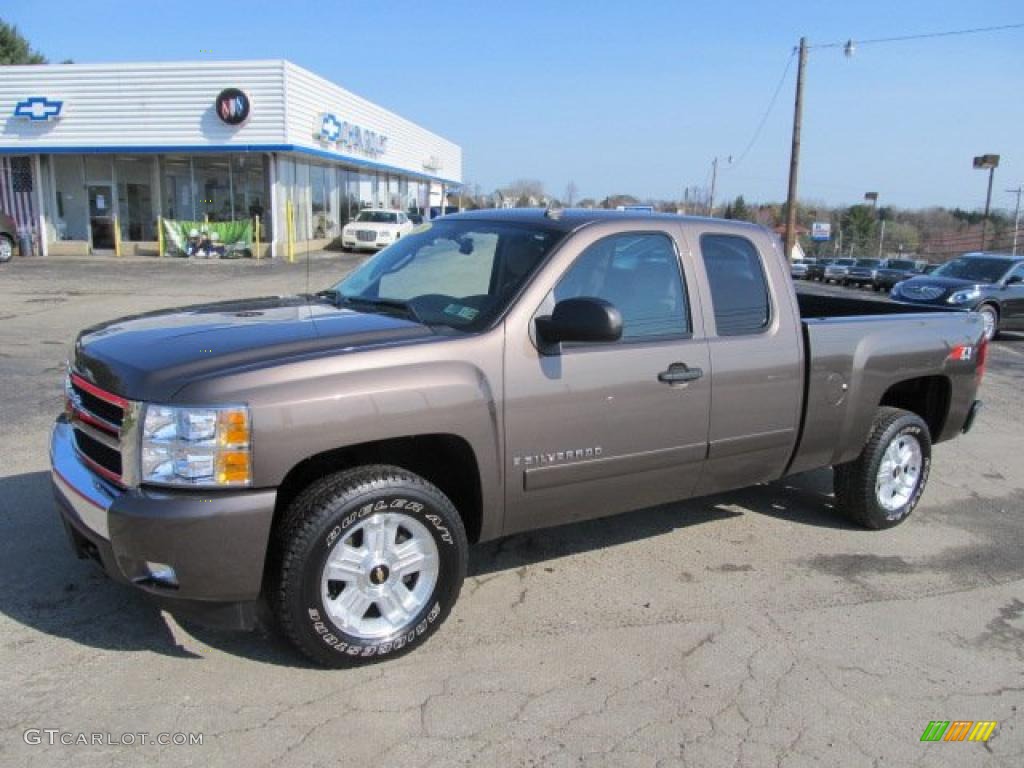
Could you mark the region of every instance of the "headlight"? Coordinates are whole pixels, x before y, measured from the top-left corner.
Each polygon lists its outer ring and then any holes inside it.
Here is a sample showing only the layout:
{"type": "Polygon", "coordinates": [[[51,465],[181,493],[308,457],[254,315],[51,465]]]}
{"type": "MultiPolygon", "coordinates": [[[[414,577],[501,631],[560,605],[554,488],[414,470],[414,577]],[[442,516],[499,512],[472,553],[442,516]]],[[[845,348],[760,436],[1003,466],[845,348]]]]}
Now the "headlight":
{"type": "Polygon", "coordinates": [[[901,281],[895,283],[890,290],[890,295],[893,296],[901,295],[903,282],[901,281]]]}
{"type": "Polygon", "coordinates": [[[391,232],[387,231],[379,231],[377,237],[381,240],[386,240],[391,238],[391,232]]]}
{"type": "Polygon", "coordinates": [[[145,406],[141,444],[141,479],[143,483],[210,487],[223,486],[247,486],[251,484],[251,435],[249,410],[243,406],[211,407],[207,408],[177,407],[150,404],[145,406]]]}
{"type": "Polygon", "coordinates": [[[950,295],[947,300],[947,303],[954,304],[962,304],[970,302],[980,297],[980,291],[977,287],[973,288],[957,291],[950,295]]]}

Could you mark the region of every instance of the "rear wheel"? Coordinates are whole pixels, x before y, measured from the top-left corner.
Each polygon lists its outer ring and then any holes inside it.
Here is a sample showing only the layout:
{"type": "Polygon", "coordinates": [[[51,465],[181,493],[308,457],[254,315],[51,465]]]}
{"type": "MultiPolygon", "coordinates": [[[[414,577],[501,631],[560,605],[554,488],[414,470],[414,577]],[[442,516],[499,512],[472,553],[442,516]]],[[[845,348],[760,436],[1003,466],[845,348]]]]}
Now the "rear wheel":
{"type": "Polygon", "coordinates": [[[413,473],[392,466],[373,466],[336,473],[313,484],[290,504],[275,534],[275,549],[270,568],[270,600],[281,627],[291,642],[308,657],[323,666],[346,667],[398,656],[422,644],[442,624],[458,596],[466,573],[468,544],[462,521],[451,502],[439,489],[413,473]]]}
{"type": "Polygon", "coordinates": [[[878,410],[868,439],[859,457],[853,461],[835,467],[834,484],[837,508],[850,519],[868,528],[881,529],[893,527],[907,518],[916,506],[925,488],[929,474],[931,457],[931,440],[927,424],[916,414],[898,408],[884,407],[878,410]]]}

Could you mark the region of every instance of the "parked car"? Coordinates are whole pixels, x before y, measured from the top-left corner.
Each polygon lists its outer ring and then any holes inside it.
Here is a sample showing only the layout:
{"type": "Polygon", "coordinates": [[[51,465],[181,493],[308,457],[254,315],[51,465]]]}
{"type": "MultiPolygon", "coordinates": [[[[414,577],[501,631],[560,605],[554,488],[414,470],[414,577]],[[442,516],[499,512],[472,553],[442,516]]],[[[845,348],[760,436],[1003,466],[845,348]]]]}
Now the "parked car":
{"type": "Polygon", "coordinates": [[[355,219],[342,228],[342,247],[348,249],[364,249],[379,250],[395,242],[413,230],[414,226],[405,212],[385,209],[367,209],[359,212],[355,219]]]}
{"type": "Polygon", "coordinates": [[[938,264],[927,264],[918,268],[918,272],[921,274],[932,274],[942,265],[938,264]]]}
{"type": "Polygon", "coordinates": [[[14,255],[15,245],[17,241],[17,226],[15,220],[7,214],[0,212],[0,263],[9,262],[14,255]]]}
{"type": "Polygon", "coordinates": [[[850,268],[854,266],[857,260],[853,258],[840,258],[835,260],[824,269],[824,282],[831,282],[842,283],[849,273],[850,268]]]}
{"type": "Polygon", "coordinates": [[[894,285],[891,294],[892,299],[905,304],[951,307],[978,312],[983,317],[986,339],[994,339],[1001,330],[1024,330],[1024,256],[1015,256],[977,252],[965,254],[940,266],[930,274],[913,277],[894,285]]]}
{"type": "Polygon", "coordinates": [[[824,281],[824,270],[836,260],[833,258],[817,258],[814,262],[808,265],[806,279],[810,280],[824,281]]]}
{"type": "Polygon", "coordinates": [[[889,291],[897,283],[919,273],[916,262],[908,259],[887,259],[877,269],[872,287],[877,291],[889,291]]]}
{"type": "Polygon", "coordinates": [[[848,269],[846,277],[841,281],[845,285],[854,285],[859,287],[868,286],[873,286],[879,266],[881,265],[881,260],[876,258],[860,258],[848,269]]]}
{"type": "Polygon", "coordinates": [[[815,260],[811,257],[806,259],[792,261],[790,267],[790,274],[793,279],[806,279],[808,274],[808,270],[815,260]]]}
{"type": "Polygon", "coordinates": [[[473,542],[757,484],[828,465],[835,466],[835,509],[867,528],[890,528],[908,518],[926,488],[933,446],[972,427],[984,359],[980,316],[846,297],[796,295],[777,238],[767,229],[742,222],[623,212],[490,209],[444,217],[380,252],[330,288],[315,295],[238,300],[156,312],[97,325],[78,335],[65,384],[67,403],[51,437],[52,482],[75,551],[99,561],[109,574],[176,613],[227,626],[253,627],[265,600],[290,642],[320,665],[346,666],[397,656],[421,645],[447,617],[460,592],[473,542]]]}

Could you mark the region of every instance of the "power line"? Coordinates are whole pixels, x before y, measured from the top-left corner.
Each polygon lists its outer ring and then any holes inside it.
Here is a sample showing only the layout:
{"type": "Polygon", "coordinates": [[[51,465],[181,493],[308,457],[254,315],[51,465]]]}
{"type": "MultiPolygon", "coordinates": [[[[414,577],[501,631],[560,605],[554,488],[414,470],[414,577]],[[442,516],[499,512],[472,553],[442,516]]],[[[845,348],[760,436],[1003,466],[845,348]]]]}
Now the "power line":
{"type": "Polygon", "coordinates": [[[755,130],[750,140],[735,162],[731,165],[731,169],[735,169],[745,158],[751,150],[758,139],[769,116],[772,111],[790,70],[796,53],[795,49],[790,52],[782,74],[769,101],[768,105],[755,130]]]}
{"type": "Polygon", "coordinates": [[[878,44],[965,35],[1024,28],[1024,23],[1015,23],[1003,25],[937,32],[860,40],[851,40],[821,44],[809,45],[809,49],[846,47],[852,45],[863,45],[878,44]]]}

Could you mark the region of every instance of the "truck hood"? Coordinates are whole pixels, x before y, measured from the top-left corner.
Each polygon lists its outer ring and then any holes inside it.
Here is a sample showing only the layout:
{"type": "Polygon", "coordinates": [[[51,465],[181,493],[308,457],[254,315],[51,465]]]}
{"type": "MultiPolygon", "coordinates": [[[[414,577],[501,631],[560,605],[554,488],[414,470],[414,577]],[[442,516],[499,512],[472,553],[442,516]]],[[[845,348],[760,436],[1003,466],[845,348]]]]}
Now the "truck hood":
{"type": "Polygon", "coordinates": [[[954,292],[968,288],[977,287],[983,289],[991,286],[984,283],[968,280],[929,275],[913,277],[898,283],[899,288],[898,295],[901,300],[933,302],[943,300],[954,292]]]}
{"type": "Polygon", "coordinates": [[[291,296],[231,301],[164,310],[115,320],[83,330],[76,340],[72,364],[77,371],[99,387],[133,400],[168,401],[187,383],[213,375],[280,362],[290,357],[350,352],[373,345],[409,341],[434,336],[429,327],[402,318],[341,308],[315,297],[291,296]]]}

